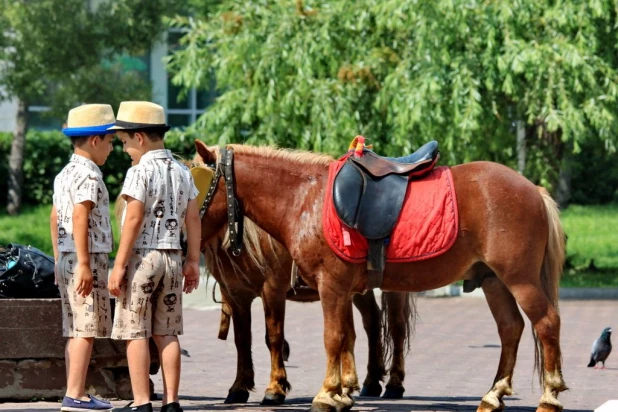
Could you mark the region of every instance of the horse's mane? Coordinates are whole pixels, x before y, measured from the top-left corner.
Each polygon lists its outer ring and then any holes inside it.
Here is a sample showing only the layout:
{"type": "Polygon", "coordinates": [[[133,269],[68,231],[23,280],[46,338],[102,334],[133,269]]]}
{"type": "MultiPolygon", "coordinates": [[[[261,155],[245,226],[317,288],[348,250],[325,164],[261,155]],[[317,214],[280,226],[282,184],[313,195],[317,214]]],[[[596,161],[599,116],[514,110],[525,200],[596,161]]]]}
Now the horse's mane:
{"type": "Polygon", "coordinates": [[[302,164],[307,165],[311,165],[328,166],[334,159],[329,155],[325,154],[293,149],[285,149],[268,146],[255,146],[232,144],[227,146],[233,148],[236,153],[249,154],[253,154],[261,157],[302,164]]]}

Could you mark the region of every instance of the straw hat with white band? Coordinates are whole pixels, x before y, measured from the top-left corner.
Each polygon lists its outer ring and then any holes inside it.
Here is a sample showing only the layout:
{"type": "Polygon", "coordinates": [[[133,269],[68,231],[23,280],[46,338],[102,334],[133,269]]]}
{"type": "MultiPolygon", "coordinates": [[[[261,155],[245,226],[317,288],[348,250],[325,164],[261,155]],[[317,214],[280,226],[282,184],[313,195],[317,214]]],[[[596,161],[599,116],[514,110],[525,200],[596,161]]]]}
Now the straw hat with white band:
{"type": "Polygon", "coordinates": [[[165,124],[165,116],[163,107],[154,103],[143,101],[125,101],[120,104],[115,125],[106,129],[112,131],[125,131],[149,129],[158,129],[165,132],[169,130],[171,126],[165,124]]]}
{"type": "Polygon", "coordinates": [[[111,105],[107,104],[87,104],[71,109],[68,114],[67,127],[61,129],[65,135],[71,137],[76,137],[109,134],[108,129],[115,124],[116,120],[111,105]]]}

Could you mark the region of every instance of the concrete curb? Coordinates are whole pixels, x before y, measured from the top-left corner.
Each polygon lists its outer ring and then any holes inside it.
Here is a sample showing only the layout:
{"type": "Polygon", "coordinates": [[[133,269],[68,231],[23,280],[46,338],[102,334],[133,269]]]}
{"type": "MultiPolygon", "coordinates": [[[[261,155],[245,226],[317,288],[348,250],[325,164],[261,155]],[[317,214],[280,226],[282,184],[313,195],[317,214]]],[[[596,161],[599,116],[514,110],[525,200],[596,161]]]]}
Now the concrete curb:
{"type": "MultiPolygon", "coordinates": [[[[565,300],[618,300],[618,288],[559,288],[560,299],[565,300]]],[[[469,297],[484,298],[484,293],[479,287],[470,293],[463,293],[462,287],[457,285],[449,285],[444,287],[424,292],[418,293],[418,296],[429,297],[469,297]]]]}

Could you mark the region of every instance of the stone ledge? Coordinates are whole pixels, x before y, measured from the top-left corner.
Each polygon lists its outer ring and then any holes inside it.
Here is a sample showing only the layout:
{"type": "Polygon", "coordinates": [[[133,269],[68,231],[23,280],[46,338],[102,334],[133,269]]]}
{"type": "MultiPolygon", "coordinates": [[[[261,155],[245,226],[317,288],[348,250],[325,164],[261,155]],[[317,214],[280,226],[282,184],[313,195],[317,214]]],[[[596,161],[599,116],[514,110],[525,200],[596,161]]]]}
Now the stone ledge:
{"type": "MultiPolygon", "coordinates": [[[[66,339],[62,336],[61,299],[0,299],[0,386],[0,399],[62,398],[66,389],[66,376],[64,354],[66,339]]],[[[132,399],[126,356],[126,346],[124,342],[110,339],[95,339],[86,384],[88,392],[105,398],[132,399]]],[[[151,362],[151,374],[156,374],[159,368],[158,352],[152,340],[150,344],[151,362]]]]}

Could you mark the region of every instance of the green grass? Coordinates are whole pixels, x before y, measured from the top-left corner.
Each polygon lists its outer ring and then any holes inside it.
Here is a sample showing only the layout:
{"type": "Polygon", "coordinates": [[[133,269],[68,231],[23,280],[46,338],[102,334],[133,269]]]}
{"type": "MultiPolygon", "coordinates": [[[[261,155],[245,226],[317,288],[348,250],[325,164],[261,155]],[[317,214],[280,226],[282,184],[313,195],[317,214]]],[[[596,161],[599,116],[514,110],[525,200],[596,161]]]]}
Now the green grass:
{"type": "Polygon", "coordinates": [[[618,204],[588,206],[572,205],[562,213],[562,221],[567,238],[567,265],[563,277],[562,286],[569,287],[618,287],[618,204]]]}
{"type": "MultiPolygon", "coordinates": [[[[567,264],[561,285],[565,287],[618,287],[618,205],[587,206],[571,205],[562,215],[563,226],[568,237],[567,248],[567,264]]],[[[8,216],[4,210],[0,211],[0,245],[5,245],[12,242],[35,246],[49,254],[53,255],[49,230],[49,214],[52,206],[25,207],[19,217],[8,216]]],[[[115,243],[113,252],[110,256],[115,256],[119,238],[119,231],[114,216],[112,216],[115,243]]],[[[109,210],[113,210],[112,204],[109,210]]]]}
{"type": "MultiPolygon", "coordinates": [[[[53,257],[53,251],[50,233],[49,218],[51,210],[51,205],[45,205],[41,206],[29,206],[23,207],[19,216],[9,216],[3,207],[0,212],[0,246],[5,246],[9,243],[16,243],[36,247],[53,257]]],[[[114,249],[110,256],[114,258],[118,245],[120,234],[113,212],[111,217],[114,237],[114,249]]],[[[110,211],[113,211],[114,204],[110,204],[110,211]]]]}

